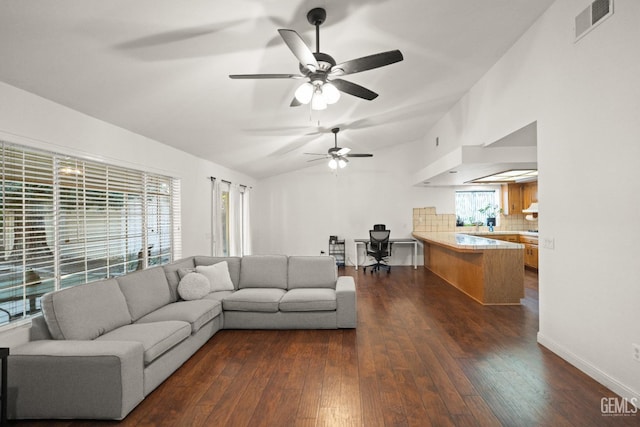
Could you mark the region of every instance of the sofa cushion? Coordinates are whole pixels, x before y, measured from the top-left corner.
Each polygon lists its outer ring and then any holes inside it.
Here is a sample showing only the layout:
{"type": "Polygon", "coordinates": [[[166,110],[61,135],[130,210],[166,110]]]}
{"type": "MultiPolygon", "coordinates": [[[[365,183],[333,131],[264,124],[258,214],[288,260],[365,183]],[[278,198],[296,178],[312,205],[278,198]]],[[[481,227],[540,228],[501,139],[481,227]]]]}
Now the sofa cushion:
{"type": "Polygon", "coordinates": [[[59,340],[90,340],[119,327],[131,323],[131,319],[125,298],[115,279],[107,279],[47,293],[41,297],[41,304],[44,317],[52,337],[59,340]]]}
{"type": "Polygon", "coordinates": [[[204,275],[199,273],[194,272],[188,274],[181,279],[178,285],[178,295],[184,300],[194,300],[201,299],[211,291],[211,286],[208,278],[204,275]]]}
{"type": "Polygon", "coordinates": [[[288,264],[288,289],[303,288],[330,288],[335,289],[337,278],[337,265],[334,257],[328,256],[290,256],[288,264]]]}
{"type": "Polygon", "coordinates": [[[163,267],[171,293],[171,302],[177,301],[179,296],[177,292],[177,287],[181,278],[179,275],[179,269],[195,269],[194,257],[189,257],[179,260],[175,261],[171,263],[163,265],[163,267]]]}
{"type": "Polygon", "coordinates": [[[141,343],[144,351],[143,356],[145,365],[149,364],[176,345],[190,336],[191,328],[188,322],[178,321],[165,321],[161,322],[132,324],[123,326],[109,332],[97,338],[97,340],[114,341],[132,341],[141,343]]]}
{"type": "Polygon", "coordinates": [[[279,305],[280,311],[287,312],[314,311],[335,311],[337,307],[335,290],[326,288],[300,288],[289,290],[281,299],[279,305]]]}
{"type": "Polygon", "coordinates": [[[280,300],[286,291],[278,288],[246,288],[239,290],[224,298],[222,302],[224,310],[237,311],[277,312],[280,300]]]}
{"type": "Polygon", "coordinates": [[[243,257],[240,275],[240,283],[239,288],[274,288],[287,289],[287,256],[281,255],[253,255],[243,257]]]}
{"type": "Polygon", "coordinates": [[[181,301],[171,303],[140,318],[136,323],[147,323],[174,320],[178,320],[188,322],[191,326],[191,334],[197,332],[201,327],[221,313],[222,307],[221,302],[210,299],[199,299],[201,300],[181,301]]]}
{"type": "Polygon", "coordinates": [[[241,262],[242,258],[238,257],[222,257],[200,256],[195,256],[195,266],[206,266],[216,264],[220,262],[226,261],[230,277],[235,289],[237,289],[240,281],[240,276],[241,262]]]}
{"type": "Polygon", "coordinates": [[[143,316],[159,308],[172,302],[171,292],[168,283],[163,267],[156,267],[134,272],[116,278],[125,297],[131,317],[134,322],[143,316]]]}
{"type": "Polygon", "coordinates": [[[210,286],[210,291],[215,291],[234,290],[234,285],[231,279],[228,267],[228,263],[225,261],[214,264],[205,266],[202,265],[196,266],[196,271],[204,276],[208,279],[210,286]]]}
{"type": "Polygon", "coordinates": [[[203,299],[208,299],[216,301],[221,301],[225,298],[233,294],[235,292],[233,291],[214,291],[205,296],[203,299]]]}

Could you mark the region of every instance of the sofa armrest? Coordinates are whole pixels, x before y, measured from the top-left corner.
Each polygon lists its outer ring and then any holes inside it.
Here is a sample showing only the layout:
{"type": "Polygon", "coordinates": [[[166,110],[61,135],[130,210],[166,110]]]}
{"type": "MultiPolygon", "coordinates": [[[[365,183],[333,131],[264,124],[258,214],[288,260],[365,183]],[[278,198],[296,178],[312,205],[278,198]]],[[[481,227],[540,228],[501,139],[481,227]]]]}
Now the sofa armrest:
{"type": "Polygon", "coordinates": [[[355,328],[357,323],[357,311],[356,290],[354,278],[350,276],[339,276],[336,285],[337,315],[337,324],[338,328],[355,328]]]}
{"type": "Polygon", "coordinates": [[[13,419],[72,418],[101,419],[122,419],[144,398],[143,387],[143,348],[140,343],[120,341],[38,340],[13,348],[8,361],[8,417],[13,419]]]}

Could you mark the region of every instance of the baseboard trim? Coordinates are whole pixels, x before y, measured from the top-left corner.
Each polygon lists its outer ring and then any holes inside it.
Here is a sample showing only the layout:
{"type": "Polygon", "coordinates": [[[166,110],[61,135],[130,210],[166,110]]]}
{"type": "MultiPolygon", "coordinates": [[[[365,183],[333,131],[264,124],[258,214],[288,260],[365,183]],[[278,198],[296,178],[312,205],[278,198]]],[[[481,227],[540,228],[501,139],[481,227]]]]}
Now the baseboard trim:
{"type": "Polygon", "coordinates": [[[640,393],[632,389],[588,362],[578,356],[561,345],[538,332],[537,335],[537,342],[551,351],[569,363],[595,380],[608,388],[620,396],[627,399],[631,403],[640,402],[640,393]]]}

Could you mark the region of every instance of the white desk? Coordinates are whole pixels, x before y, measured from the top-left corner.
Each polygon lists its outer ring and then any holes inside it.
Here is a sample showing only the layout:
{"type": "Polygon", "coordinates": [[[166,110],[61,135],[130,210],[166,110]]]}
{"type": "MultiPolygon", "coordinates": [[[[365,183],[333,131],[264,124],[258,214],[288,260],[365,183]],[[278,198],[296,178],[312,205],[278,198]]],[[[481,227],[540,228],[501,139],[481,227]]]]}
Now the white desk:
{"type": "MultiPolygon", "coordinates": [[[[398,239],[388,239],[391,245],[391,250],[394,244],[402,245],[403,244],[412,244],[414,248],[413,249],[412,258],[414,269],[417,269],[417,253],[419,241],[413,238],[400,238],[398,239]]],[[[354,239],[355,255],[355,264],[354,264],[356,271],[358,268],[358,245],[363,245],[365,249],[365,259],[366,257],[366,245],[369,241],[369,239],[354,239]]]]}

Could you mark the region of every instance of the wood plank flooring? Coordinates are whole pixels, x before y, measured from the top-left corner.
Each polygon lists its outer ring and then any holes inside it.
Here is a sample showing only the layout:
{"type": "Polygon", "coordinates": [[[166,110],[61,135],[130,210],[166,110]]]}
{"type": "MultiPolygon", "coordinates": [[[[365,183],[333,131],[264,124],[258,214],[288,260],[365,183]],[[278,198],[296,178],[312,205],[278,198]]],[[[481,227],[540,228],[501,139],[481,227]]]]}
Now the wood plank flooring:
{"type": "Polygon", "coordinates": [[[356,276],[358,299],[358,326],[356,330],[268,331],[220,331],[187,362],[149,396],[123,422],[69,421],[20,421],[9,424],[17,426],[292,426],[601,426],[640,425],[640,414],[628,417],[602,417],[600,407],[601,397],[615,397],[613,393],[536,343],[538,324],[537,274],[526,271],[526,296],[521,306],[482,306],[422,268],[393,267],[391,274],[370,274],[348,267],[340,273],[356,276]]]}

